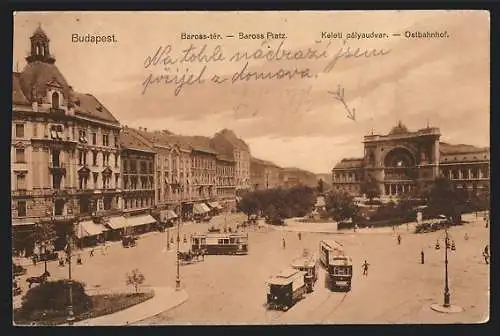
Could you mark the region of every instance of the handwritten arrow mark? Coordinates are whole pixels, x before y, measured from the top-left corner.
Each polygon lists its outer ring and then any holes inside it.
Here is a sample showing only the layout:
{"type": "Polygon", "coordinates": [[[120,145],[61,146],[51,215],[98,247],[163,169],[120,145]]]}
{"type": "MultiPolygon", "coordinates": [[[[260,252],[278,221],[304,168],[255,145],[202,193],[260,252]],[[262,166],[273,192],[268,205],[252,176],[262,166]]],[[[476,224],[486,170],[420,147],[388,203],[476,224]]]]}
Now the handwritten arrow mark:
{"type": "Polygon", "coordinates": [[[340,101],[344,106],[347,112],[347,118],[352,119],[350,120],[356,121],[356,116],[355,112],[356,112],[355,108],[350,109],[345,100],[344,90],[345,89],[340,87],[340,85],[339,84],[337,91],[328,91],[328,93],[332,94],[336,100],[340,101]]]}

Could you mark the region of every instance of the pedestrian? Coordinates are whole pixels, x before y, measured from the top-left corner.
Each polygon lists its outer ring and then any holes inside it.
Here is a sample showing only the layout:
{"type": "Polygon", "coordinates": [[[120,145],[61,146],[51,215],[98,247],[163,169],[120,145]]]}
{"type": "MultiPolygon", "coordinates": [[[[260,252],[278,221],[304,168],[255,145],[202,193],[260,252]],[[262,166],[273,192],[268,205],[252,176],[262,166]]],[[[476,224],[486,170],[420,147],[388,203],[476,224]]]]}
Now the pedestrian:
{"type": "Polygon", "coordinates": [[[302,236],[300,231],[298,234],[298,238],[300,242],[302,236]]]}
{"type": "Polygon", "coordinates": [[[285,238],[282,238],[282,246],[284,250],[286,247],[286,243],[285,238]]]}
{"type": "Polygon", "coordinates": [[[94,256],[94,253],[95,251],[93,247],[90,251],[90,252],[89,256],[92,257],[94,256]]]}
{"type": "Polygon", "coordinates": [[[35,254],[33,254],[32,259],[33,265],[36,266],[37,262],[37,255],[35,254]]]}
{"type": "Polygon", "coordinates": [[[488,264],[489,264],[489,250],[488,245],[486,245],[483,252],[483,256],[485,260],[485,263],[488,264]]]}
{"type": "Polygon", "coordinates": [[[82,265],[82,259],[80,254],[78,254],[77,259],[77,263],[78,265],[82,265]]]}
{"type": "Polygon", "coordinates": [[[64,267],[65,261],[64,263],[64,258],[61,256],[59,259],[59,265],[60,267],[64,267]]]}
{"type": "Polygon", "coordinates": [[[399,246],[401,243],[401,239],[402,241],[401,235],[398,234],[397,238],[398,244],[399,246]]]}
{"type": "Polygon", "coordinates": [[[464,239],[465,240],[467,241],[469,238],[468,234],[466,233],[465,232],[464,239]]]}
{"type": "Polygon", "coordinates": [[[488,217],[485,217],[485,228],[488,228],[489,221],[488,217]]]}
{"type": "Polygon", "coordinates": [[[421,251],[421,264],[424,264],[425,262],[425,257],[423,249],[421,251]]]}
{"type": "Polygon", "coordinates": [[[362,265],[363,271],[363,275],[367,276],[368,274],[368,269],[369,265],[366,260],[365,260],[363,264],[362,265]]]}

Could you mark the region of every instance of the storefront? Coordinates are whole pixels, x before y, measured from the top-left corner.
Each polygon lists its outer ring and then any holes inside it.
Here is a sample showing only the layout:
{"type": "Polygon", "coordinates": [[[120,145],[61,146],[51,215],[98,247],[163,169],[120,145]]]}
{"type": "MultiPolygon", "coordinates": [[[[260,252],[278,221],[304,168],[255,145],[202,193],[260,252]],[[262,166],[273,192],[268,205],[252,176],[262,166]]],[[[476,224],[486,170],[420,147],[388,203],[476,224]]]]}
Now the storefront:
{"type": "Polygon", "coordinates": [[[35,222],[12,222],[12,243],[13,255],[27,257],[31,256],[33,254],[34,244],[35,222]]]}
{"type": "Polygon", "coordinates": [[[193,212],[195,220],[201,220],[203,219],[209,214],[210,210],[210,209],[206,204],[202,203],[195,203],[193,206],[193,212]]]}
{"type": "Polygon", "coordinates": [[[210,214],[213,215],[219,214],[223,208],[222,207],[218,202],[214,201],[212,202],[207,202],[207,204],[210,208],[210,214]]]}
{"type": "Polygon", "coordinates": [[[95,246],[100,242],[104,241],[104,233],[109,230],[105,226],[101,224],[97,224],[92,221],[83,221],[78,224],[76,231],[76,237],[78,238],[80,247],[95,246]]]}
{"type": "Polygon", "coordinates": [[[138,215],[127,217],[126,216],[127,227],[131,228],[131,231],[135,234],[141,234],[152,231],[155,227],[157,222],[151,215],[147,214],[142,214],[144,215],[138,215]]]}
{"type": "Polygon", "coordinates": [[[116,240],[120,240],[123,235],[126,234],[127,221],[125,217],[121,216],[114,216],[116,217],[111,217],[107,220],[106,224],[110,229],[108,232],[108,239],[116,241],[116,240]]]}
{"type": "Polygon", "coordinates": [[[160,223],[159,223],[163,229],[166,227],[170,227],[174,225],[175,220],[179,219],[178,218],[178,215],[172,210],[162,210],[160,213],[160,223]]]}

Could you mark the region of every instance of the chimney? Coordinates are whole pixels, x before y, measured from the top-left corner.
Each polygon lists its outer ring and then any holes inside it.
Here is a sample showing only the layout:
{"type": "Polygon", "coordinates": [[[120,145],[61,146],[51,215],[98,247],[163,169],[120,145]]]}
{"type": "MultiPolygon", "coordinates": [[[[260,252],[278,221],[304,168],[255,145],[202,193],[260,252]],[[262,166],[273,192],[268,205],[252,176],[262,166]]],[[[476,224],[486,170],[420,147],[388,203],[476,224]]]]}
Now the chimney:
{"type": "Polygon", "coordinates": [[[147,132],[147,128],[142,129],[145,131],[143,132],[147,132]]]}
{"type": "Polygon", "coordinates": [[[142,127],[140,126],[137,128],[141,131],[142,131],[142,127]]]}

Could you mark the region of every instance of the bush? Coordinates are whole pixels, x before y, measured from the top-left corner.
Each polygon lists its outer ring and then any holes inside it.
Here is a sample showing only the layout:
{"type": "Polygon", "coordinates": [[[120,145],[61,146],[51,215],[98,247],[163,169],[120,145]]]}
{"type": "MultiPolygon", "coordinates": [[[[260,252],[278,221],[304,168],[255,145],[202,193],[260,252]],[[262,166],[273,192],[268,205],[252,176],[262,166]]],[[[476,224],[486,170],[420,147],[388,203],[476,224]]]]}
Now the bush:
{"type": "MultiPolygon", "coordinates": [[[[31,316],[39,314],[41,312],[54,312],[56,315],[58,311],[65,315],[69,302],[69,285],[68,280],[59,280],[44,283],[30,289],[23,298],[21,312],[23,316],[27,318],[31,316]]],[[[73,309],[76,314],[86,311],[92,307],[92,302],[90,297],[84,291],[84,284],[77,281],[72,281],[73,309]]]]}

